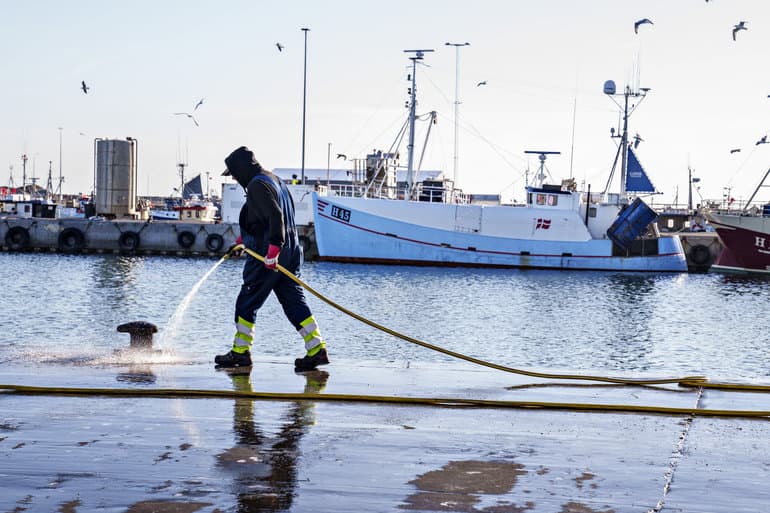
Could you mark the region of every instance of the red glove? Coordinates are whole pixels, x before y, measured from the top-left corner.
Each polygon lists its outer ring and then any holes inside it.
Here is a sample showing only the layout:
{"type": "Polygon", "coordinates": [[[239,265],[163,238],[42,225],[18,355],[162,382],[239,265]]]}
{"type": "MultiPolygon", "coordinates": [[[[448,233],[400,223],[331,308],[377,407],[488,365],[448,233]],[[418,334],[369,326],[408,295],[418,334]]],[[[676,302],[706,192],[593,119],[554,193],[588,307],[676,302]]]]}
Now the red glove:
{"type": "Polygon", "coordinates": [[[278,257],[282,248],[269,243],[268,251],[264,263],[266,268],[276,271],[276,266],[278,262],[278,257]]]}

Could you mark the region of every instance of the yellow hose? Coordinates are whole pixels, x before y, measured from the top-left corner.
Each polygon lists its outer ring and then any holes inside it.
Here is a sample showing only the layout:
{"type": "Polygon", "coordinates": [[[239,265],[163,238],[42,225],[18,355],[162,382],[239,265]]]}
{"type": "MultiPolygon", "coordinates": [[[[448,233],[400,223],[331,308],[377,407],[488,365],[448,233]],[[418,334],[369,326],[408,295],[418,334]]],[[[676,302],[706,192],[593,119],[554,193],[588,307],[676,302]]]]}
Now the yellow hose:
{"type": "MultiPolygon", "coordinates": [[[[677,384],[688,386],[699,386],[707,381],[704,376],[688,376],[675,378],[647,379],[616,378],[603,376],[541,373],[513,368],[489,362],[439,347],[398,332],[368,319],[338,304],[317,291],[279,264],[275,268],[296,283],[326,303],[340,311],[372,327],[408,342],[463,360],[479,365],[506,372],[532,377],[548,379],[584,380],[632,385],[677,384]]],[[[243,246],[244,251],[259,261],[264,263],[264,257],[250,249],[243,246]]]]}
{"type": "Polygon", "coordinates": [[[677,416],[752,418],[770,417],[770,411],[754,410],[734,410],[687,408],[634,405],[555,402],[490,400],[461,398],[440,398],[335,394],[289,393],[193,389],[80,388],[64,387],[43,387],[0,384],[0,389],[22,394],[35,395],[111,396],[116,397],[152,397],[215,398],[240,398],[288,401],[304,400],[321,401],[383,403],[446,407],[465,407],[556,410],[654,414],[677,416]]]}

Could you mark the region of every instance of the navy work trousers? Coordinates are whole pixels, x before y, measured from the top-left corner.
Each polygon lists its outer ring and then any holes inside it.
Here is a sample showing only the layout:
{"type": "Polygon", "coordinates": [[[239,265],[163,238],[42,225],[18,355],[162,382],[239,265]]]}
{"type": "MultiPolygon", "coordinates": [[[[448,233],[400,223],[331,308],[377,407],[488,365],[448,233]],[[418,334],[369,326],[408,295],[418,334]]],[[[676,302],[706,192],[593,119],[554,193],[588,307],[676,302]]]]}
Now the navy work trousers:
{"type": "MultiPolygon", "coordinates": [[[[274,292],[287,318],[298,331],[301,327],[300,323],[312,315],[306,301],[302,287],[280,272],[267,269],[263,263],[247,254],[243,272],[243,283],[236,301],[234,320],[237,324],[238,316],[254,324],[257,310],[263,305],[270,293],[274,292]]],[[[295,275],[299,277],[301,264],[303,258],[301,246],[288,245],[282,249],[279,259],[280,264],[295,275]]],[[[265,255],[267,244],[264,248],[258,247],[253,237],[244,236],[244,244],[251,249],[265,255]]]]}

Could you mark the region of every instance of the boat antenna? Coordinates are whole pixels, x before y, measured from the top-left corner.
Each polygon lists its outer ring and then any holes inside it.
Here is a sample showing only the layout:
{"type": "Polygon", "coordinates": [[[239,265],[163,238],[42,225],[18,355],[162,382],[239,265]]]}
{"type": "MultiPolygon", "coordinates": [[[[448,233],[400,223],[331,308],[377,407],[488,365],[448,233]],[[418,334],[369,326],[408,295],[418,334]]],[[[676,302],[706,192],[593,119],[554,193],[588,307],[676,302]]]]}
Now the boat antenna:
{"type": "Polygon", "coordinates": [[[558,155],[562,153],[558,151],[525,150],[524,154],[535,154],[539,155],[540,165],[537,173],[534,178],[534,182],[536,187],[541,187],[545,179],[547,173],[550,178],[550,174],[545,165],[546,160],[548,155],[558,155]]]}
{"type": "MultiPolygon", "coordinates": [[[[627,193],[626,189],[627,175],[627,155],[629,143],[628,138],[628,120],[630,116],[642,102],[651,88],[632,88],[627,85],[622,93],[623,99],[622,106],[613,96],[621,96],[621,94],[616,94],[616,87],[615,82],[611,80],[607,80],[604,84],[604,93],[618,105],[622,113],[622,128],[616,136],[613,130],[611,137],[617,137],[621,139],[621,143],[619,149],[621,157],[620,188],[620,200],[623,204],[627,202],[627,193]],[[641,99],[629,108],[629,97],[634,98],[639,98],[641,99]]],[[[617,158],[611,171],[610,178],[614,174],[617,158]]]]}
{"type": "Polygon", "coordinates": [[[576,113],[577,97],[575,96],[573,103],[573,118],[571,139],[570,156],[570,178],[574,177],[573,176],[573,169],[574,147],[575,133],[576,117],[576,113]]]}
{"type": "Polygon", "coordinates": [[[414,171],[413,167],[414,155],[415,124],[416,110],[416,68],[417,62],[422,60],[425,52],[432,52],[435,50],[429,49],[422,49],[420,50],[404,50],[404,53],[413,54],[409,58],[412,62],[411,87],[409,90],[410,97],[409,104],[409,124],[410,130],[409,134],[408,151],[407,184],[407,192],[406,199],[412,199],[414,188],[414,171]]]}
{"type": "Polygon", "coordinates": [[[468,46],[471,44],[467,42],[461,43],[456,43],[446,42],[445,46],[455,46],[455,90],[454,113],[454,132],[453,171],[453,182],[456,186],[459,180],[458,161],[458,143],[459,121],[459,107],[460,103],[459,98],[459,70],[460,48],[464,46],[468,46]]]}

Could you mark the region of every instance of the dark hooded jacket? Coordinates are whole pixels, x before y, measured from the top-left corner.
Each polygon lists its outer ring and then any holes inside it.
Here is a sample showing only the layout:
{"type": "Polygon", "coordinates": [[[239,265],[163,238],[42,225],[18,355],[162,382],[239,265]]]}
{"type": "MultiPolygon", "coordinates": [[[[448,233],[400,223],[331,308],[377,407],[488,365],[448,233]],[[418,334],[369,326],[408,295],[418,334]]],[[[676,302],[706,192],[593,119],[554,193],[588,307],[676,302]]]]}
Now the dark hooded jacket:
{"type": "Polygon", "coordinates": [[[243,146],[231,153],[225,160],[227,168],[225,174],[233,177],[246,191],[246,201],[241,210],[239,218],[240,231],[253,235],[258,241],[266,240],[270,244],[283,247],[285,240],[285,233],[284,218],[275,189],[261,180],[253,180],[258,175],[264,175],[273,181],[279,189],[280,180],[277,176],[263,168],[255,158],[253,152],[243,146]]]}

